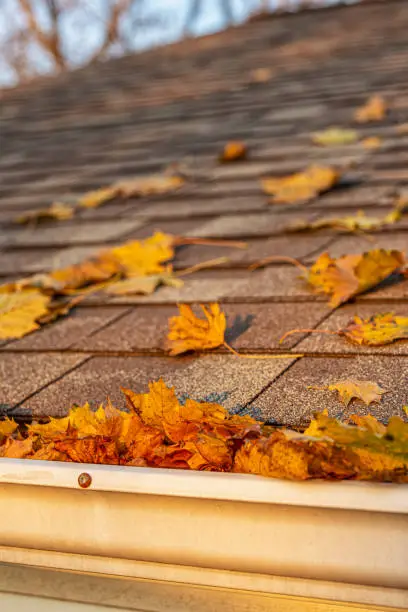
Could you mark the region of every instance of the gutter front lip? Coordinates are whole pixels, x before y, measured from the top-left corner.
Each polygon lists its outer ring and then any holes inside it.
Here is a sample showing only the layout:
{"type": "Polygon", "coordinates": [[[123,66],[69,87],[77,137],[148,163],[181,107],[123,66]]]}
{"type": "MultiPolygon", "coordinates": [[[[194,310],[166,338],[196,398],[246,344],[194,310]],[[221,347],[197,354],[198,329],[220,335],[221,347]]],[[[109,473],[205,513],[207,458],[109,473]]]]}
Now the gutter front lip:
{"type": "Polygon", "coordinates": [[[17,459],[0,459],[0,485],[11,484],[79,489],[78,476],[85,472],[91,476],[92,482],[87,491],[103,491],[132,494],[156,495],[253,503],[259,503],[392,513],[408,514],[408,485],[370,482],[312,480],[301,482],[296,482],[245,474],[208,472],[93,464],[83,464],[17,459]]]}

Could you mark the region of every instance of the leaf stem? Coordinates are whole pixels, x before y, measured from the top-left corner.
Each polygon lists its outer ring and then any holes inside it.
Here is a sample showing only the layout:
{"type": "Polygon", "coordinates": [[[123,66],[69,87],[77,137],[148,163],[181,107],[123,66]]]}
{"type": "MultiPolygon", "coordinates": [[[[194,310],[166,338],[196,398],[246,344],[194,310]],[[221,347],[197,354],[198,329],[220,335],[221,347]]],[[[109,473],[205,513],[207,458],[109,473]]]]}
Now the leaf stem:
{"type": "Polygon", "coordinates": [[[271,256],[260,260],[250,265],[248,269],[250,270],[254,270],[260,267],[263,267],[269,263],[276,262],[286,262],[296,266],[305,273],[308,273],[308,268],[302,264],[297,260],[288,256],[271,256]]]}
{"type": "Polygon", "coordinates": [[[339,335],[338,331],[325,330],[307,329],[294,329],[287,332],[280,338],[279,343],[280,344],[289,336],[296,333],[315,333],[322,334],[339,335]]]}
{"type": "Polygon", "coordinates": [[[299,358],[305,356],[302,354],[284,354],[262,355],[250,355],[242,354],[238,352],[234,349],[224,340],[223,346],[233,354],[239,358],[250,359],[276,359],[299,358]]]}
{"type": "Polygon", "coordinates": [[[243,249],[247,248],[247,243],[242,241],[238,241],[218,239],[208,238],[191,237],[175,236],[173,239],[173,246],[190,245],[211,245],[243,249]]]}
{"type": "Polygon", "coordinates": [[[220,257],[214,259],[198,263],[192,266],[186,268],[179,271],[174,275],[178,277],[188,275],[200,270],[212,268],[229,262],[231,260],[226,257],[220,257]]]}

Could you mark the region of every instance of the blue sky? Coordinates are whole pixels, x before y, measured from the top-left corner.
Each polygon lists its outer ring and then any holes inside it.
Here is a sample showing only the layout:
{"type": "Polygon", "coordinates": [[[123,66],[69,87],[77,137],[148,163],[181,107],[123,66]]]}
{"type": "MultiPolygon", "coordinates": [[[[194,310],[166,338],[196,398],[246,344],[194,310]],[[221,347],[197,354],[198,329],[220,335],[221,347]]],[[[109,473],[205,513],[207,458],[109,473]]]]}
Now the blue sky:
{"type": "MultiPolygon", "coordinates": [[[[139,27],[136,34],[132,38],[132,50],[139,50],[145,49],[155,45],[162,44],[176,40],[182,35],[183,26],[191,0],[140,0],[142,6],[140,13],[142,20],[153,21],[153,26],[139,27]]],[[[103,27],[100,18],[90,18],[83,9],[66,18],[62,23],[63,40],[66,51],[66,55],[70,58],[72,66],[81,65],[88,55],[92,54],[92,50],[97,49],[103,34],[103,27]]],[[[10,31],[17,26],[21,19],[16,0],[0,0],[0,84],[11,84],[13,80],[13,74],[1,58],[1,49],[10,31]]],[[[216,31],[224,27],[222,13],[219,8],[220,0],[205,0],[205,8],[196,24],[194,33],[199,35],[216,31]]],[[[237,23],[246,18],[250,11],[260,4],[260,0],[232,0],[237,23]]],[[[42,72],[48,72],[50,68],[50,63],[46,53],[40,52],[34,45],[30,50],[31,56],[42,72]]],[[[90,7],[99,17],[103,16],[104,8],[109,0],[86,0],[85,4],[90,7]]],[[[36,0],[36,7],[41,18],[45,21],[45,13],[40,10],[45,0],[36,0]]],[[[276,0],[269,0],[270,8],[276,7],[276,0]]],[[[329,5],[337,0],[326,0],[329,5]]]]}

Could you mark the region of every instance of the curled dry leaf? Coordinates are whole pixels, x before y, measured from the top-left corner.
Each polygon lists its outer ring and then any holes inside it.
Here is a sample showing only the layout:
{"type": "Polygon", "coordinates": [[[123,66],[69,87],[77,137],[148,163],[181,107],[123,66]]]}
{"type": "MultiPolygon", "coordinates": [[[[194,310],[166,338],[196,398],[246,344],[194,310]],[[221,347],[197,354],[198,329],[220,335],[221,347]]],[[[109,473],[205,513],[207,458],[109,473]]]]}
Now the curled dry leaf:
{"type": "Polygon", "coordinates": [[[246,145],[242,142],[238,141],[230,141],[225,145],[223,150],[219,157],[219,162],[229,162],[242,160],[247,157],[247,149],[246,145]]]}
{"type": "Polygon", "coordinates": [[[397,316],[392,313],[385,313],[383,314],[377,314],[367,319],[363,319],[357,316],[350,322],[346,328],[339,330],[339,334],[343,335],[349,340],[357,344],[364,345],[379,346],[389,344],[397,340],[408,339],[408,317],[401,316],[397,316]]]}
{"type": "Polygon", "coordinates": [[[375,121],[380,121],[385,118],[387,111],[387,106],[383,96],[375,95],[369,98],[369,99],[364,105],[357,109],[354,115],[354,119],[359,123],[363,123],[375,121]]]}
{"type": "Polygon", "coordinates": [[[201,305],[201,308],[205,316],[205,320],[196,316],[190,306],[183,304],[179,305],[180,314],[169,319],[169,331],[167,339],[167,346],[172,356],[178,355],[188,351],[201,350],[206,350],[216,348],[224,344],[224,339],[226,327],[226,319],[218,304],[212,303],[207,306],[201,305]]]}
{"type": "Polygon", "coordinates": [[[78,201],[78,206],[86,208],[96,208],[113,199],[117,196],[117,188],[114,186],[110,187],[105,187],[92,191],[85,193],[78,201]]]}
{"type": "Polygon", "coordinates": [[[21,430],[12,422],[6,421],[0,436],[0,457],[4,457],[202,470],[242,472],[295,480],[314,478],[370,480],[408,482],[408,424],[397,417],[392,417],[386,427],[372,417],[354,417],[355,425],[348,425],[328,417],[327,413],[317,414],[304,434],[288,430],[275,430],[247,416],[230,415],[221,405],[188,399],[181,405],[174,390],[160,380],[149,384],[149,392],[140,394],[129,390],[124,390],[130,411],[118,410],[109,403],[92,412],[88,404],[71,409],[67,416],[44,424],[34,423],[21,430]]]}
{"type": "Polygon", "coordinates": [[[331,258],[328,253],[323,253],[316,261],[305,276],[307,280],[317,291],[331,296],[330,305],[336,307],[353,297],[374,287],[393,273],[401,269],[405,263],[405,256],[401,251],[393,250],[376,249],[360,254],[343,256],[338,258],[331,258]]]}
{"type": "Polygon", "coordinates": [[[349,380],[342,381],[339,381],[329,385],[321,387],[307,387],[310,389],[337,391],[344,405],[348,406],[352,399],[358,399],[362,401],[367,405],[374,402],[380,402],[383,394],[387,393],[387,391],[381,388],[377,383],[369,381],[349,380]]]}
{"type": "Polygon", "coordinates": [[[330,190],[340,180],[340,173],[330,167],[318,166],[312,166],[303,172],[280,178],[266,178],[261,181],[263,191],[268,195],[272,196],[271,203],[282,204],[287,204],[305,202],[315,198],[320,194],[330,190]]]}
{"type": "Polygon", "coordinates": [[[295,329],[285,333],[280,340],[281,343],[289,336],[295,333],[305,333],[328,334],[343,336],[349,341],[359,345],[378,346],[386,345],[402,339],[408,339],[408,317],[401,316],[397,316],[392,313],[378,313],[366,319],[363,319],[357,316],[345,327],[336,331],[320,329],[295,329]]]}
{"type": "Polygon", "coordinates": [[[65,220],[73,218],[74,214],[74,208],[68,204],[60,202],[56,202],[51,204],[48,208],[41,209],[28,212],[16,217],[15,222],[19,224],[35,225],[43,221],[54,220],[65,220]]]}
{"type": "Polygon", "coordinates": [[[359,135],[355,130],[336,127],[332,127],[323,131],[312,133],[311,138],[314,143],[323,146],[337,146],[351,144],[357,142],[359,135]]]}
{"type": "Polygon", "coordinates": [[[175,175],[174,176],[158,175],[151,175],[153,176],[143,177],[117,182],[114,186],[117,195],[121,197],[139,197],[169,193],[178,189],[183,185],[185,181],[183,177],[175,175]]]}
{"type": "Polygon", "coordinates": [[[311,222],[305,221],[298,221],[287,227],[285,231],[292,232],[311,231],[328,228],[332,228],[340,231],[351,232],[365,232],[374,231],[395,223],[399,220],[400,214],[395,214],[394,210],[383,218],[379,217],[367,217],[363,211],[359,211],[357,214],[343,217],[324,217],[311,222]]]}

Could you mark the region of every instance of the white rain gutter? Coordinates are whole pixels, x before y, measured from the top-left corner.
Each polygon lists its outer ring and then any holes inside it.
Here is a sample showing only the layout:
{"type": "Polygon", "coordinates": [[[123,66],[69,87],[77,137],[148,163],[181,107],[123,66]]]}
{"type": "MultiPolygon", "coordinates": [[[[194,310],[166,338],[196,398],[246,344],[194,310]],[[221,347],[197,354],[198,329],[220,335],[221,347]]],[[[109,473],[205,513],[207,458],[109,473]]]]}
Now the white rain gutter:
{"type": "MultiPolygon", "coordinates": [[[[16,608],[18,597],[42,598],[57,578],[45,567],[73,572],[84,580],[99,579],[113,585],[106,576],[131,578],[132,588],[146,589],[148,584],[156,595],[163,588],[173,586],[174,607],[168,607],[168,594],[153,607],[148,595],[123,610],[201,611],[198,599],[191,608],[185,608],[185,589],[208,590],[209,598],[227,593],[226,602],[235,601],[234,597],[262,598],[245,610],[309,610],[305,604],[312,602],[312,611],[334,610],[343,612],[342,602],[354,602],[356,610],[381,609],[408,610],[408,487],[404,485],[314,481],[296,483],[247,475],[5,459],[0,459],[0,561],[7,565],[0,566],[0,607],[3,612],[16,608]],[[41,567],[44,574],[30,582],[33,570],[41,567]],[[77,481],[90,486],[82,490],[77,481]]],[[[82,588],[85,599],[78,598],[78,588],[71,586],[75,593],[69,606],[74,611],[74,602],[87,602],[102,610],[97,588],[82,588]],[[96,599],[89,600],[91,590],[96,599]]],[[[223,610],[242,610],[239,603],[222,605],[223,610]]],[[[39,609],[47,609],[42,599],[39,609]]]]}

